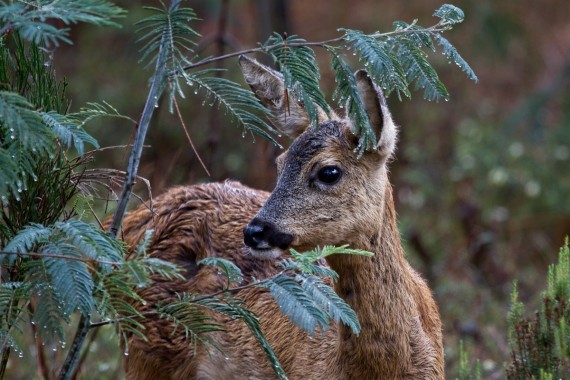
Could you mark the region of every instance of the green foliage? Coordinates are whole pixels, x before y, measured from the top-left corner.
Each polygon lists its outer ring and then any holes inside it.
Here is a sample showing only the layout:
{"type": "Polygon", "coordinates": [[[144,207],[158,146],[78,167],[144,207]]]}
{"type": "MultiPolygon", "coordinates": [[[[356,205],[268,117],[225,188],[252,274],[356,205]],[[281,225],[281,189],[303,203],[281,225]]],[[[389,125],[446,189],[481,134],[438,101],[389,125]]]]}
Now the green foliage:
{"type": "Polygon", "coordinates": [[[50,19],[61,22],[66,25],[82,22],[98,25],[106,25],[119,26],[110,19],[123,16],[125,11],[107,1],[97,0],[43,0],[31,2],[18,0],[0,1],[0,20],[4,26],[1,33],[13,29],[23,38],[36,44],[52,45],[59,46],[59,42],[72,43],[69,37],[69,27],[59,28],[52,23],[47,23],[50,19]]]}
{"type": "Polygon", "coordinates": [[[507,370],[507,378],[512,379],[528,379],[567,378],[570,374],[570,250],[567,239],[565,244],[560,250],[558,263],[549,267],[547,289],[543,294],[541,308],[533,318],[524,318],[524,307],[517,299],[516,286],[512,296],[513,305],[509,317],[510,342],[512,360],[507,370]]]}
{"type": "MultiPolygon", "coordinates": [[[[211,106],[220,105],[229,114],[232,121],[236,122],[238,126],[242,127],[244,132],[256,133],[266,138],[275,144],[279,145],[267,131],[275,133],[277,132],[258,115],[268,116],[269,112],[260,104],[251,91],[242,88],[238,84],[227,79],[210,76],[218,70],[203,70],[198,72],[186,73],[184,75],[189,86],[195,86],[194,94],[198,94],[199,91],[203,89],[206,93],[206,98],[210,98],[213,100],[207,103],[211,106]]],[[[207,104],[205,99],[203,104],[207,104]]]]}
{"type": "Polygon", "coordinates": [[[318,121],[318,107],[328,114],[329,112],[329,107],[319,87],[320,74],[314,51],[306,45],[306,41],[296,36],[284,37],[275,32],[263,46],[265,52],[270,55],[278,66],[283,76],[284,83],[287,89],[291,91],[293,95],[292,100],[297,101],[303,105],[308,114],[312,124],[316,125],[318,121]]]}
{"type": "Polygon", "coordinates": [[[460,359],[459,368],[459,372],[458,376],[456,380],[482,380],[481,373],[480,363],[478,359],[473,367],[470,364],[468,353],[464,350],[463,341],[460,341],[459,353],[460,359]]]}

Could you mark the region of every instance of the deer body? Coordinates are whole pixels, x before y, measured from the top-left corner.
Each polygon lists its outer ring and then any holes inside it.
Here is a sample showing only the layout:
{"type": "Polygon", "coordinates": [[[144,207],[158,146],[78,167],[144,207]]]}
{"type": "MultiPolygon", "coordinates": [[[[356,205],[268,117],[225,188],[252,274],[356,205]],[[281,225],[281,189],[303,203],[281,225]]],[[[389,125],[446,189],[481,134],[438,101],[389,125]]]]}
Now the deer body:
{"type": "MultiPolygon", "coordinates": [[[[437,308],[427,285],[405,260],[400,241],[386,163],[395,149],[396,131],[382,94],[364,72],[357,73],[358,89],[379,141],[376,151],[365,153],[359,160],[354,152],[358,139],[349,120],[321,113],[318,128],[309,128],[307,115],[300,104],[288,105],[281,75],[251,60],[242,57],[241,64],[246,80],[260,99],[272,112],[276,126],[295,139],[288,151],[278,158],[278,182],[271,196],[231,182],[172,189],[154,202],[155,217],[146,209],[140,208],[125,219],[124,236],[129,245],[134,246],[146,229],[156,229],[150,251],[155,256],[176,262],[187,268],[188,281],[167,281],[156,279],[155,285],[140,295],[148,302],[140,308],[150,308],[155,301],[174,296],[177,291],[211,293],[223,288],[225,280],[207,268],[197,267],[195,261],[208,256],[222,256],[234,261],[246,275],[264,278],[278,272],[273,259],[284,254],[289,247],[302,251],[316,246],[348,244],[351,248],[371,251],[375,256],[334,255],[327,258],[328,265],[340,275],[334,289],[355,311],[362,326],[358,337],[343,325],[334,325],[322,334],[311,337],[291,324],[264,290],[252,288],[237,294],[260,318],[264,333],[290,379],[444,379],[441,325],[437,308]],[[241,243],[242,230],[246,247],[241,243]]],[[[130,354],[126,361],[127,378],[266,379],[275,376],[261,348],[243,323],[225,320],[227,332],[211,334],[226,356],[212,349],[209,354],[201,347],[195,354],[181,334],[171,337],[172,325],[151,319],[145,323],[149,340],[145,342],[134,336],[129,340],[130,354]]]]}

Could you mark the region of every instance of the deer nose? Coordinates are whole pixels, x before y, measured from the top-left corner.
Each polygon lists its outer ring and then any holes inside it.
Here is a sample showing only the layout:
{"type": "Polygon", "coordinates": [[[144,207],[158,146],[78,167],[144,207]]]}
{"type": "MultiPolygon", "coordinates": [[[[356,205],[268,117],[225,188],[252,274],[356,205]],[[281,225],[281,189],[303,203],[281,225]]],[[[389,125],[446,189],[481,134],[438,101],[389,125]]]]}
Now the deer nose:
{"type": "Polygon", "coordinates": [[[291,234],[280,232],[273,223],[261,221],[255,217],[244,230],[244,243],[251,248],[258,249],[270,249],[274,248],[287,249],[292,242],[294,238],[291,234]]]}

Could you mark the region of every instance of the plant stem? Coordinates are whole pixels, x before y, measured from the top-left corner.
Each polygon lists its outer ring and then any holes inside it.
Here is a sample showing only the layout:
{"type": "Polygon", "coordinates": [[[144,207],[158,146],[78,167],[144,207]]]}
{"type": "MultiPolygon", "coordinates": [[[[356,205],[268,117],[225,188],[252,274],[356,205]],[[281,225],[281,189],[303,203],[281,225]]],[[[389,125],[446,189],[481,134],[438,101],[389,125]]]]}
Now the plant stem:
{"type": "MultiPolygon", "coordinates": [[[[130,156],[125,180],[109,230],[113,237],[117,237],[122,223],[137,175],[139,165],[145,138],[151,121],[152,116],[157,106],[160,97],[166,85],[168,75],[167,68],[168,51],[167,36],[165,31],[162,37],[154,75],[153,74],[151,85],[144,108],[139,121],[130,156]]],[[[90,327],[90,315],[81,315],[76,335],[58,377],[58,380],[69,380],[74,372],[83,346],[90,327]]],[[[177,7],[179,2],[178,0],[172,0],[172,8],[177,7]]]]}

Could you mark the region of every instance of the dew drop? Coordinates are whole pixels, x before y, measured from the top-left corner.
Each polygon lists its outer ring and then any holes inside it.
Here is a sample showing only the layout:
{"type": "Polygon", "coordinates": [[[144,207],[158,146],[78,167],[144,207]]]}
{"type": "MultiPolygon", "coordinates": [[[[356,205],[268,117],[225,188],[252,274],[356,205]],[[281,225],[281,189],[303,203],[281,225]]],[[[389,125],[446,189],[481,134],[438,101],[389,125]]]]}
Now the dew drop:
{"type": "Polygon", "coordinates": [[[129,352],[125,351],[124,354],[124,356],[128,356],[129,354],[129,352]]]}

